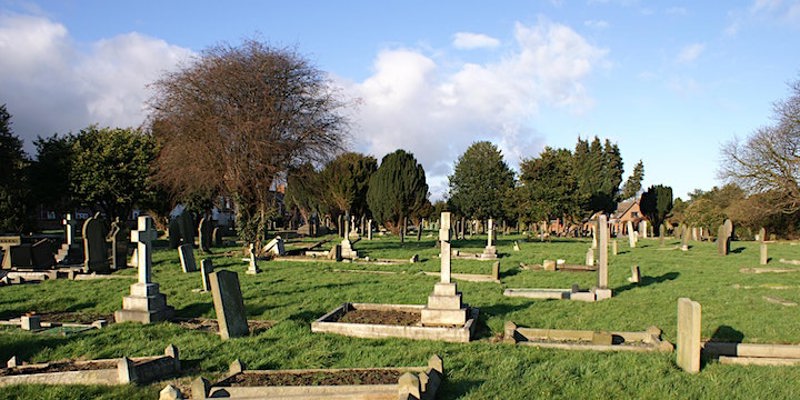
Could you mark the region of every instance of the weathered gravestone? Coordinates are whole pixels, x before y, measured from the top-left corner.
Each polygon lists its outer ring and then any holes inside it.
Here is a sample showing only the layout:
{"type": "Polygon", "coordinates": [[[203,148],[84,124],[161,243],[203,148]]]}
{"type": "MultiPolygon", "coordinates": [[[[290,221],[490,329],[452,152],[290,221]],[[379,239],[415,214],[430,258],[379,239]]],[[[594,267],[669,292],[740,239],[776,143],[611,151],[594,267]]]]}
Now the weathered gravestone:
{"type": "Polygon", "coordinates": [[[83,252],[81,248],[82,241],[79,240],[76,233],[78,222],[69,212],[62,221],[65,228],[66,241],[57,252],[56,257],[56,261],[65,264],[75,264],[82,263],[83,259],[83,252]]]}
{"type": "Polygon", "coordinates": [[[183,244],[178,247],[178,249],[181,267],[184,273],[188,273],[197,271],[196,263],[193,251],[193,246],[189,244],[183,244]]]}
{"type": "Polygon", "coordinates": [[[226,270],[221,270],[216,272],[212,272],[209,277],[214,306],[219,326],[220,335],[222,340],[249,335],[249,329],[246,316],[246,312],[237,273],[226,270]]]}
{"type": "Polygon", "coordinates": [[[677,340],[676,346],[677,354],[676,364],[684,370],[691,373],[696,373],[700,371],[701,337],[701,305],[697,302],[693,301],[688,298],[678,298],[677,340]]]}
{"type": "Polygon", "coordinates": [[[367,226],[366,230],[367,234],[367,240],[370,240],[370,242],[373,238],[373,220],[371,219],[370,218],[367,222],[367,226]]]}
{"type": "Polygon", "coordinates": [[[759,232],[760,250],[760,265],[767,265],[768,261],[768,252],[766,240],[766,230],[762,227],[759,232]]]}
{"type": "Polygon", "coordinates": [[[109,235],[109,239],[111,246],[111,268],[117,270],[124,268],[126,265],[129,239],[130,235],[126,226],[117,219],[112,223],[109,235]]]}
{"type": "Polygon", "coordinates": [[[635,248],[636,246],[636,233],[633,228],[633,224],[632,221],[628,221],[626,226],[628,235],[629,243],[629,247],[631,248],[635,248]]]}
{"type": "Polygon", "coordinates": [[[635,265],[631,267],[631,277],[628,278],[628,281],[632,283],[640,283],[641,279],[641,274],[639,265],[635,265]]]}
{"type": "Polygon", "coordinates": [[[207,217],[203,217],[199,222],[198,231],[199,242],[201,251],[208,253],[211,251],[213,241],[212,234],[213,231],[211,218],[207,217]]]}
{"type": "Polygon", "coordinates": [[[147,324],[170,319],[174,313],[174,309],[166,304],[166,296],[159,292],[159,284],[151,282],[152,264],[152,241],[157,238],[157,233],[153,226],[152,219],[148,216],[139,216],[137,230],[131,231],[131,241],[137,244],[137,250],[138,282],[130,286],[131,295],[123,297],[123,309],[115,311],[115,322],[133,321],[147,324]]]}
{"type": "Polygon", "coordinates": [[[277,236],[267,243],[263,249],[265,253],[270,254],[270,253],[276,256],[281,256],[285,255],[285,248],[283,239],[279,236],[277,236]]]}
{"type": "Polygon", "coordinates": [[[249,243],[249,263],[248,270],[245,272],[248,274],[259,274],[260,270],[256,261],[256,247],[255,243],[249,243]]]}
{"type": "Polygon", "coordinates": [[[201,269],[202,283],[203,291],[206,292],[210,290],[210,280],[209,276],[214,270],[213,263],[211,259],[201,259],[201,269]]]}
{"type": "Polygon", "coordinates": [[[179,220],[177,216],[170,219],[168,225],[168,241],[170,249],[177,249],[180,244],[181,240],[181,236],[179,220]]]}
{"type": "Polygon", "coordinates": [[[488,231],[487,246],[485,247],[483,252],[480,256],[481,259],[497,259],[497,250],[494,244],[494,235],[495,231],[494,226],[494,222],[491,217],[488,221],[488,231]]]}
{"type": "Polygon", "coordinates": [[[609,238],[607,218],[605,215],[601,214],[598,219],[598,230],[600,259],[598,267],[598,275],[597,288],[593,291],[597,300],[601,300],[609,298],[612,296],[612,290],[608,286],[608,236],[609,238]]]}
{"type": "Polygon", "coordinates": [[[195,240],[195,228],[194,219],[192,213],[187,210],[185,210],[177,217],[178,221],[178,225],[181,238],[181,244],[189,244],[194,246],[195,240]]]}
{"type": "Polygon", "coordinates": [[[730,237],[728,236],[728,232],[727,228],[724,224],[719,226],[718,230],[717,241],[718,254],[724,256],[728,255],[729,251],[730,241],[730,237]]]}
{"type": "Polygon", "coordinates": [[[662,223],[659,227],[659,243],[662,248],[665,244],[666,237],[667,231],[666,226],[662,223]]]}
{"type": "Polygon", "coordinates": [[[689,242],[691,238],[692,233],[691,229],[687,226],[683,226],[681,248],[682,251],[688,251],[689,249],[689,242]]]}
{"type": "Polygon", "coordinates": [[[11,248],[22,245],[22,240],[21,236],[0,236],[0,250],[2,250],[2,269],[12,269],[11,258],[11,248]]]}
{"type": "Polygon", "coordinates": [[[84,272],[93,272],[106,273],[110,272],[110,266],[108,256],[108,251],[104,226],[98,214],[86,220],[83,226],[82,233],[84,244],[84,272]]]}
{"type": "Polygon", "coordinates": [[[594,249],[590,248],[588,248],[586,253],[585,260],[585,265],[588,266],[594,266],[594,249]]]}

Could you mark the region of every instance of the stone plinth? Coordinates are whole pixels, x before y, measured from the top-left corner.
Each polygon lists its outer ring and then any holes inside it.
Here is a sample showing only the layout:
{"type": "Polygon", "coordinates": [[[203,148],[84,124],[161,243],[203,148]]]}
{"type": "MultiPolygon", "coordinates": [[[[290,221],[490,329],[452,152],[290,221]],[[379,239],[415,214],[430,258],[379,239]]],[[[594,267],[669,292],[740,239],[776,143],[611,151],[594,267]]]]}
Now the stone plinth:
{"type": "Polygon", "coordinates": [[[463,325],[467,322],[467,309],[463,304],[461,300],[461,293],[457,292],[456,283],[440,283],[435,284],[433,293],[428,298],[428,303],[426,307],[422,309],[421,320],[423,326],[434,326],[463,325]]]}
{"type": "Polygon", "coordinates": [[[174,308],[166,304],[166,296],[159,292],[159,285],[156,283],[135,283],[130,287],[131,295],[123,297],[123,309],[115,311],[115,322],[122,322],[131,321],[143,323],[150,323],[168,320],[174,315],[174,308]]]}

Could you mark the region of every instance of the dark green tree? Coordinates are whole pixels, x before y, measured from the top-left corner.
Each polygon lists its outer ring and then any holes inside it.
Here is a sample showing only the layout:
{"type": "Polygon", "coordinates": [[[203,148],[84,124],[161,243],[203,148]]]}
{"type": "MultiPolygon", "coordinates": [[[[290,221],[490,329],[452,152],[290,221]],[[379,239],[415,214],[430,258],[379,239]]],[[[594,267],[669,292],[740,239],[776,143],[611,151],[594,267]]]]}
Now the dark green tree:
{"type": "Polygon", "coordinates": [[[399,233],[405,218],[415,216],[426,203],[428,192],[428,188],[423,167],[417,161],[412,154],[401,149],[384,156],[378,169],[371,177],[367,194],[367,202],[374,218],[395,233],[399,233]]]}
{"type": "Polygon", "coordinates": [[[508,190],[514,186],[514,173],[505,162],[501,151],[493,144],[488,141],[474,142],[459,158],[454,168],[454,172],[449,178],[449,194],[451,204],[466,217],[480,219],[494,218],[499,219],[505,217],[503,206],[503,200],[508,190]]]}
{"type": "Polygon", "coordinates": [[[648,188],[642,195],[640,201],[640,208],[642,212],[650,221],[654,227],[660,226],[672,209],[673,203],[673,196],[671,187],[660,185],[655,185],[648,188]]]}
{"type": "Polygon", "coordinates": [[[31,182],[31,193],[37,204],[61,214],[65,213],[74,207],[75,203],[70,182],[70,176],[74,159],[73,154],[73,146],[76,138],[72,133],[64,135],[54,134],[47,138],[38,137],[34,144],[36,148],[36,159],[30,164],[29,171],[31,182]]]}
{"type": "Polygon", "coordinates": [[[618,200],[619,187],[622,181],[623,163],[617,144],[613,144],[607,139],[604,145],[597,136],[590,142],[579,138],[577,143],[572,161],[572,166],[574,170],[574,176],[577,182],[579,199],[583,213],[583,217],[587,217],[598,211],[609,213],[615,210],[618,200]]]}
{"type": "Polygon", "coordinates": [[[31,227],[31,221],[28,215],[28,203],[29,191],[25,172],[29,161],[23,149],[23,144],[21,139],[15,135],[11,127],[11,116],[4,103],[0,108],[0,232],[10,232],[19,233],[31,227]]]}
{"type": "Polygon", "coordinates": [[[525,222],[532,222],[557,218],[570,219],[580,214],[580,207],[578,191],[579,187],[576,179],[573,173],[572,154],[569,150],[546,147],[539,157],[530,159],[525,159],[520,163],[521,174],[520,178],[522,185],[517,196],[526,201],[521,205],[529,211],[519,213],[525,222]]]}
{"type": "Polygon", "coordinates": [[[641,160],[635,165],[631,174],[625,182],[622,188],[620,195],[620,200],[630,199],[634,197],[638,194],[641,189],[641,184],[644,177],[644,170],[643,163],[641,160]]]}
{"type": "Polygon", "coordinates": [[[74,160],[71,179],[74,193],[82,204],[93,208],[97,206],[112,220],[118,217],[122,220],[129,218],[133,208],[152,201],[156,194],[150,179],[150,167],[156,156],[156,143],[153,137],[137,129],[102,128],[92,125],[80,131],[73,145],[74,160]]]}
{"type": "Polygon", "coordinates": [[[308,222],[312,214],[316,212],[321,214],[324,210],[323,188],[321,182],[321,174],[314,167],[311,163],[304,163],[298,167],[290,170],[287,176],[287,186],[284,199],[286,206],[295,209],[306,222],[308,222]]]}
{"type": "Polygon", "coordinates": [[[366,197],[370,178],[377,169],[377,161],[374,157],[352,152],[347,152],[330,161],[321,172],[321,184],[324,188],[324,197],[336,214],[343,213],[349,213],[353,215],[365,215],[369,212],[366,197]]]}

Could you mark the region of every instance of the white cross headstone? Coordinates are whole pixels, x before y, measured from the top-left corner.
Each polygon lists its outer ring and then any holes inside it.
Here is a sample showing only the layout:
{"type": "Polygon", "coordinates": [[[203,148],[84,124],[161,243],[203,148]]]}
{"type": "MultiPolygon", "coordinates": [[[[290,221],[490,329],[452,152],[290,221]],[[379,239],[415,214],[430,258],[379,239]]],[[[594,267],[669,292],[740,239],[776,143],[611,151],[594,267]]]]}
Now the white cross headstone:
{"type": "Polygon", "coordinates": [[[65,226],[66,234],[66,242],[68,246],[73,246],[75,238],[75,229],[77,225],[77,220],[73,219],[72,214],[68,213],[61,223],[65,226]]]}
{"type": "Polygon", "coordinates": [[[152,258],[151,249],[152,241],[157,238],[157,232],[153,227],[152,217],[147,216],[139,216],[138,221],[137,230],[131,231],[131,242],[136,243],[138,258],[137,262],[138,268],[138,283],[151,283],[151,274],[152,258]]]}
{"type": "Polygon", "coordinates": [[[488,241],[487,246],[489,247],[493,246],[494,226],[493,219],[489,217],[488,224],[488,241]]]}
{"type": "Polygon", "coordinates": [[[441,217],[441,226],[439,232],[439,239],[441,244],[440,248],[441,266],[441,283],[451,283],[451,266],[450,223],[450,212],[442,212],[441,217]]]}

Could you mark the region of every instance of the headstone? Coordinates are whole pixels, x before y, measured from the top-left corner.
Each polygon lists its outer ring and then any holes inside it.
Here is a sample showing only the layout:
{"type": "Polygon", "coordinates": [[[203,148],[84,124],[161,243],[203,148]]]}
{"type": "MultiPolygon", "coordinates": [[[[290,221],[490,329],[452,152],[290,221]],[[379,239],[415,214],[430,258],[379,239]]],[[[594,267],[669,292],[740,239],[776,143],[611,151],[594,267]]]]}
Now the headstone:
{"type": "Polygon", "coordinates": [[[220,270],[209,275],[209,280],[221,338],[224,340],[231,338],[244,336],[249,333],[249,329],[246,316],[246,310],[244,304],[237,272],[225,270],[220,270]]]}
{"type": "Polygon", "coordinates": [[[185,210],[177,217],[181,239],[181,244],[189,244],[194,246],[195,238],[195,228],[194,219],[192,214],[189,210],[185,210]]]}
{"type": "Polygon", "coordinates": [[[597,234],[597,230],[595,225],[591,225],[590,228],[590,229],[592,236],[592,243],[591,247],[592,249],[596,249],[598,245],[597,234]]]}
{"type": "Polygon", "coordinates": [[[183,244],[178,247],[179,256],[181,267],[184,273],[188,273],[197,271],[196,263],[193,251],[193,246],[189,244],[183,244]]]}
{"type": "Polygon", "coordinates": [[[21,329],[28,331],[36,331],[41,329],[41,317],[38,315],[24,315],[20,318],[21,322],[21,329]]]}
{"type": "Polygon", "coordinates": [[[367,226],[366,230],[367,234],[367,239],[371,241],[373,238],[373,220],[371,219],[370,218],[367,222],[367,226]]]}
{"type": "Polygon", "coordinates": [[[606,289],[608,285],[608,228],[607,217],[601,214],[598,219],[598,233],[599,241],[598,246],[599,250],[598,275],[598,287],[602,289],[606,289]]]}
{"type": "Polygon", "coordinates": [[[689,240],[691,239],[692,231],[692,230],[685,226],[683,228],[681,246],[681,250],[684,251],[688,251],[689,249],[689,240]]]}
{"type": "Polygon", "coordinates": [[[212,235],[213,232],[211,218],[207,217],[202,217],[199,223],[198,230],[199,243],[201,251],[206,252],[206,253],[210,252],[213,244],[212,235]]]}
{"type": "Polygon", "coordinates": [[[729,243],[730,241],[727,235],[727,229],[724,224],[719,226],[718,231],[717,240],[717,244],[718,254],[724,256],[728,255],[729,249],[729,243]]]}
{"type": "Polygon", "coordinates": [[[765,228],[762,227],[759,232],[760,246],[760,265],[767,265],[768,261],[768,252],[766,240],[767,237],[765,228]]]}
{"type": "Polygon", "coordinates": [[[268,254],[272,254],[276,256],[281,256],[285,255],[285,248],[283,239],[278,235],[269,242],[267,244],[264,248],[264,252],[268,254]]]}
{"type": "Polygon", "coordinates": [[[629,247],[631,248],[635,248],[636,246],[636,232],[634,231],[632,221],[628,221],[627,224],[627,228],[629,243],[629,247]]]}
{"type": "Polygon", "coordinates": [[[341,257],[351,259],[357,259],[358,255],[357,250],[354,249],[351,242],[348,238],[342,240],[340,247],[341,247],[341,257]]]}
{"type": "Polygon", "coordinates": [[[68,213],[62,221],[65,228],[66,240],[66,244],[71,247],[78,246],[78,242],[76,236],[76,229],[78,224],[77,220],[73,218],[72,214],[68,213]]]}
{"type": "Polygon", "coordinates": [[[732,222],[730,219],[726,219],[723,224],[725,228],[726,232],[726,233],[727,238],[728,236],[729,242],[732,237],[734,232],[734,227],[732,222]]]}
{"type": "Polygon", "coordinates": [[[497,259],[497,252],[496,247],[494,244],[494,235],[495,231],[494,226],[494,222],[491,217],[488,221],[488,234],[487,245],[484,249],[483,253],[481,254],[480,258],[485,259],[497,259]]]}
{"type": "Polygon", "coordinates": [[[543,264],[543,270],[548,271],[556,271],[557,269],[557,264],[556,260],[544,260],[542,266],[543,264]]]}
{"type": "MultiPolygon", "coordinates": [[[[24,265],[26,267],[38,270],[46,269],[50,269],[54,267],[56,263],[54,255],[53,243],[48,239],[41,239],[32,245],[22,246],[30,253],[29,255],[30,265],[24,265]]],[[[13,257],[12,253],[12,261],[14,261],[13,257]]]]}
{"type": "Polygon", "coordinates": [[[168,225],[168,243],[170,249],[177,249],[181,242],[181,233],[179,221],[178,216],[170,218],[168,225]]]}
{"type": "Polygon", "coordinates": [[[643,238],[647,238],[647,234],[648,230],[647,227],[648,225],[646,220],[642,220],[639,224],[639,236],[643,238]]]}
{"type": "Polygon", "coordinates": [[[248,270],[245,272],[248,274],[259,274],[260,270],[256,261],[256,247],[255,243],[250,243],[248,248],[249,252],[249,261],[248,270]]]}
{"type": "Polygon", "coordinates": [[[212,232],[214,247],[222,247],[223,245],[223,229],[219,227],[215,227],[212,232]]]}
{"type": "Polygon", "coordinates": [[[639,265],[635,265],[631,267],[631,277],[627,279],[629,282],[634,283],[640,283],[641,279],[641,275],[639,265]]]}
{"type": "Polygon", "coordinates": [[[678,298],[677,340],[676,346],[677,354],[677,363],[679,367],[688,372],[692,373],[696,373],[700,371],[701,337],[701,305],[697,302],[693,301],[688,298],[678,298]]]}
{"type": "Polygon", "coordinates": [[[517,241],[514,241],[513,247],[513,251],[517,251],[516,252],[520,251],[520,249],[519,245],[517,241]]]}
{"type": "Polygon", "coordinates": [[[665,245],[666,235],[667,234],[666,230],[666,226],[662,223],[659,227],[659,236],[660,246],[664,246],[665,245]]]}
{"type": "Polygon", "coordinates": [[[0,250],[2,250],[2,269],[12,269],[11,256],[11,248],[22,245],[22,240],[21,236],[0,236],[0,250]]]}
{"type": "Polygon", "coordinates": [[[616,239],[611,242],[612,252],[612,253],[614,256],[618,255],[618,243],[616,239]]]}
{"type": "Polygon", "coordinates": [[[110,266],[108,256],[108,250],[106,240],[105,229],[101,220],[96,217],[91,217],[85,221],[82,231],[84,246],[84,272],[95,272],[106,273],[110,272],[110,266]]]}
{"type": "Polygon", "coordinates": [[[211,259],[201,259],[201,265],[202,287],[204,292],[210,291],[210,286],[209,275],[214,271],[213,262],[211,259]]]}
{"type": "Polygon", "coordinates": [[[441,226],[439,231],[441,267],[441,281],[435,284],[433,292],[428,298],[428,302],[421,312],[421,322],[423,326],[463,326],[467,319],[467,309],[462,303],[461,293],[457,291],[456,283],[451,282],[451,250],[450,246],[451,234],[450,230],[451,226],[449,212],[441,212],[441,226]]]}
{"type": "Polygon", "coordinates": [[[499,280],[500,278],[499,273],[500,265],[500,261],[496,261],[493,263],[492,272],[492,276],[494,280],[499,280]]]}
{"type": "Polygon", "coordinates": [[[115,311],[115,318],[116,322],[134,321],[144,323],[150,323],[158,321],[167,320],[173,316],[174,309],[166,304],[166,296],[159,292],[159,284],[151,282],[152,256],[152,241],[157,238],[157,233],[153,226],[151,216],[139,216],[137,230],[131,231],[131,241],[137,244],[137,250],[138,282],[130,286],[131,295],[123,297],[123,309],[115,311]]]}
{"type": "Polygon", "coordinates": [[[587,250],[585,258],[585,265],[588,266],[594,266],[594,251],[591,247],[587,249],[587,250]]]}
{"type": "Polygon", "coordinates": [[[126,264],[128,250],[128,246],[130,234],[126,226],[117,219],[111,225],[110,239],[111,243],[111,268],[117,270],[124,268],[126,264]]]}

